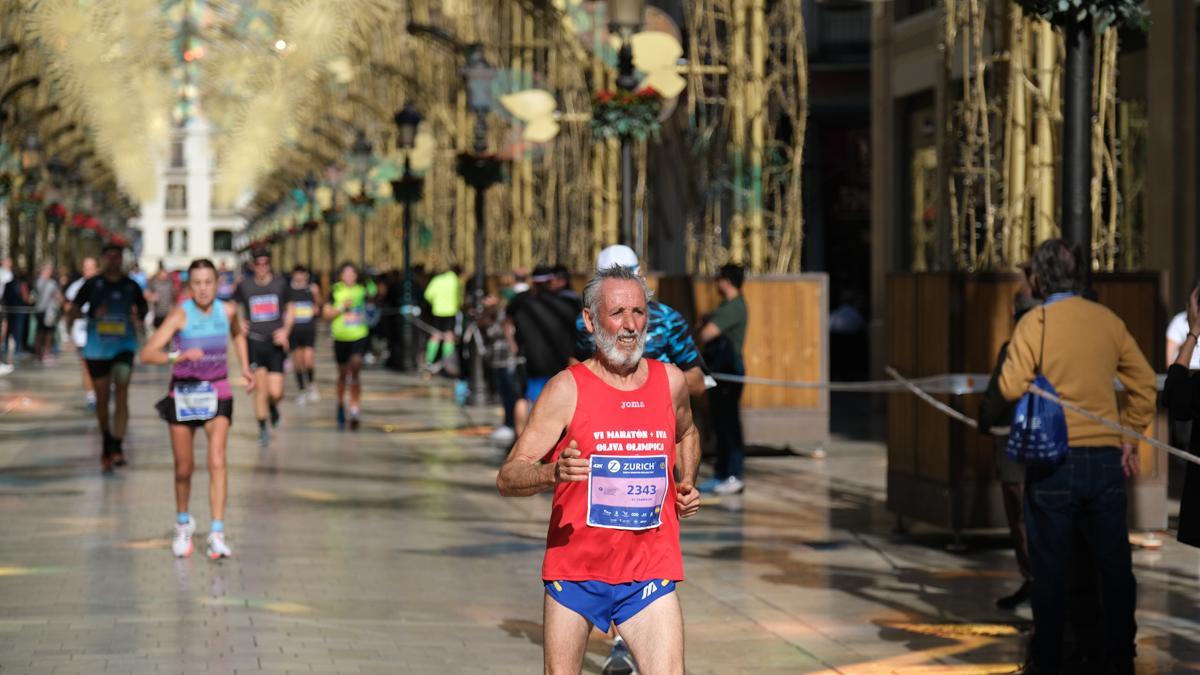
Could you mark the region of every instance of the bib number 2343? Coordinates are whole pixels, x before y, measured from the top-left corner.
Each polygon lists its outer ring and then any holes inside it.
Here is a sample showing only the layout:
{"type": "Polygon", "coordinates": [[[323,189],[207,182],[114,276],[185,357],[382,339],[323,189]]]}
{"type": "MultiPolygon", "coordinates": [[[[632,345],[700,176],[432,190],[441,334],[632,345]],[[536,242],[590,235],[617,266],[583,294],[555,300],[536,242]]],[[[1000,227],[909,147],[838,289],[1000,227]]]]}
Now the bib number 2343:
{"type": "Polygon", "coordinates": [[[590,462],[587,526],[614,529],[639,530],[657,528],[661,523],[662,507],[668,491],[667,458],[663,455],[637,457],[602,455],[591,455],[590,462]]]}

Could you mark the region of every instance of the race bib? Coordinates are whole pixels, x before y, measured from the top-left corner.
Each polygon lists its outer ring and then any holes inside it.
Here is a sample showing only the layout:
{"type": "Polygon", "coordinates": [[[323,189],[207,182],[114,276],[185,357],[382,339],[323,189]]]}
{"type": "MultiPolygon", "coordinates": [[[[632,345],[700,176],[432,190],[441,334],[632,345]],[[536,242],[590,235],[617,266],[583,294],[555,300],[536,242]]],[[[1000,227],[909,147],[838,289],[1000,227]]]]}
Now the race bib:
{"type": "Polygon", "coordinates": [[[604,455],[593,455],[589,458],[590,466],[588,487],[589,491],[587,521],[587,526],[613,529],[636,530],[652,529],[660,526],[662,507],[668,491],[667,469],[668,463],[665,455],[635,457],[604,455]]]}
{"type": "Polygon", "coordinates": [[[112,317],[105,317],[98,320],[96,324],[97,333],[101,339],[111,340],[124,338],[127,331],[127,323],[124,318],[112,317]]]}
{"type": "Polygon", "coordinates": [[[174,387],[174,397],[176,417],[176,421],[182,422],[191,421],[206,421],[216,416],[218,405],[218,395],[211,382],[196,382],[192,383],[177,383],[174,387]]]}
{"type": "Polygon", "coordinates": [[[280,318],[278,297],[273,294],[250,297],[248,302],[250,317],[251,321],[256,323],[276,321],[280,318]]]}
{"type": "Polygon", "coordinates": [[[343,322],[343,326],[348,327],[356,327],[364,324],[364,316],[362,313],[355,311],[349,311],[342,314],[343,322]]]}
{"type": "Polygon", "coordinates": [[[293,315],[295,323],[311,323],[314,316],[314,310],[313,303],[309,302],[295,302],[292,304],[293,310],[293,315]]]}

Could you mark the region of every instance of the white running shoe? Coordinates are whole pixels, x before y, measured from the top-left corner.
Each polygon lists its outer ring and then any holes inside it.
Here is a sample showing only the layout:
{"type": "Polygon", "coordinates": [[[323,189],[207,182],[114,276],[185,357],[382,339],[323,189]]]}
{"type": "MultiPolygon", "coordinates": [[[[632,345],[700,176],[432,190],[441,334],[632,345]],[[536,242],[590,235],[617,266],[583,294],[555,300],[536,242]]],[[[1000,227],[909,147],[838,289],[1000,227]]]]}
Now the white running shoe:
{"type": "Polygon", "coordinates": [[[306,391],[302,391],[297,395],[295,399],[295,403],[300,406],[304,406],[309,402],[309,397],[306,391]]]}
{"type": "Polygon", "coordinates": [[[208,535],[207,542],[207,555],[212,560],[231,557],[232,553],[231,549],[226,545],[223,532],[212,532],[208,535]]]}
{"type": "Polygon", "coordinates": [[[0,376],[8,375],[14,371],[14,366],[10,364],[4,363],[0,363],[0,376]]]}
{"type": "Polygon", "coordinates": [[[320,401],[320,396],[317,388],[315,384],[310,384],[307,393],[307,398],[310,403],[316,403],[320,401]]]}
{"type": "Polygon", "coordinates": [[[176,523],[176,527],[175,536],[172,543],[172,552],[178,558],[182,558],[189,557],[193,552],[193,546],[192,537],[195,530],[195,525],[194,520],[189,517],[188,524],[182,524],[176,523]]]}
{"type": "Polygon", "coordinates": [[[502,445],[511,444],[515,439],[515,431],[511,427],[500,425],[495,427],[490,436],[490,440],[494,443],[502,445]]]}
{"type": "Polygon", "coordinates": [[[713,489],[714,493],[720,495],[729,495],[741,493],[744,489],[745,485],[743,481],[735,476],[730,476],[726,479],[718,483],[713,489]]]}

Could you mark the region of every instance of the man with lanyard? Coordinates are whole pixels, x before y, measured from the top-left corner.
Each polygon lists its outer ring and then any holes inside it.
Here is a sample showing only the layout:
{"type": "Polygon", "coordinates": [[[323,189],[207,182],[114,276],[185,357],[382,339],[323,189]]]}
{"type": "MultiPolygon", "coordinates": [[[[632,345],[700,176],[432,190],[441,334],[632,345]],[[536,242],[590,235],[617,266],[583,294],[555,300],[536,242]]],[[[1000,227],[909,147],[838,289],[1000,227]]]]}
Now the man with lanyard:
{"type": "Polygon", "coordinates": [[[111,471],[114,466],[125,466],[123,443],[128,421],[128,389],[141,326],[148,307],[140,287],[123,271],[123,249],[111,244],[103,248],[101,256],[101,274],[86,281],[75,296],[69,317],[72,321],[84,315],[81,308],[87,306],[88,332],[83,354],[92,381],[96,399],[96,416],[103,440],[101,464],[104,471],[111,471]],[[109,401],[111,387],[115,387],[115,409],[110,420],[109,401]]]}
{"type": "Polygon", "coordinates": [[[259,425],[259,446],[264,447],[270,443],[270,435],[267,427],[268,415],[271,426],[278,426],[279,420],[278,404],[283,397],[284,389],[283,365],[294,318],[288,301],[289,293],[287,280],[272,273],[270,253],[263,248],[252,253],[254,275],[239,284],[235,297],[242,310],[242,321],[247,327],[251,368],[254,372],[256,383],[255,412],[259,425]]]}
{"type": "Polygon", "coordinates": [[[584,317],[597,345],[594,356],[559,373],[546,384],[528,424],[499,473],[496,485],[503,496],[526,496],[553,489],[554,493],[542,577],[546,592],[544,602],[545,672],[579,672],[592,626],[606,632],[614,622],[645,673],[683,673],[683,617],[674,586],[683,579],[678,520],[693,515],[701,505],[694,484],[700,449],[684,375],[677,367],[644,357],[649,292],[644,279],[630,268],[617,265],[598,271],[584,291],[584,317]]]}
{"type": "MultiPolygon", "coordinates": [[[[96,410],[96,396],[91,378],[84,355],[84,348],[87,342],[88,326],[88,319],[79,318],[69,322],[71,338],[78,352],[82,368],[83,385],[86,406],[91,412],[96,410]]],[[[64,294],[67,303],[65,308],[66,314],[70,316],[72,308],[78,306],[82,314],[87,314],[88,308],[75,302],[79,292],[85,283],[97,274],[97,264],[95,259],[91,257],[85,257],[81,264],[82,276],[69,285],[64,294]]]]}
{"type": "Polygon", "coordinates": [[[254,389],[255,380],[249,368],[248,346],[233,304],[215,299],[218,282],[215,266],[209,259],[197,259],[187,268],[189,300],[170,310],[142,350],[142,362],[150,364],[174,363],[168,395],[156,404],[160,417],[168,424],[175,466],[176,532],[171,548],[176,557],[189,557],[193,549],[192,540],[195,524],[188,511],[194,460],[194,442],[196,430],[202,428],[207,436],[207,460],[210,478],[209,496],[212,520],[207,540],[207,556],[214,560],[232,556],[224,537],[224,515],[227,490],[226,448],[229,428],[232,421],[232,392],[227,374],[228,348],[232,342],[248,394],[254,389]],[[173,341],[173,348],[169,356],[164,349],[173,341]]]}
{"type": "MultiPolygon", "coordinates": [[[[645,358],[672,364],[683,371],[690,396],[696,397],[704,395],[706,383],[703,361],[686,320],[678,311],[661,302],[651,299],[648,303],[648,333],[644,354],[645,358]]],[[[639,260],[632,248],[624,245],[612,245],[602,250],[595,261],[598,272],[616,265],[627,267],[640,274],[639,260]]],[[[617,636],[603,670],[606,675],[624,675],[634,672],[635,665],[621,637],[617,636]]],[[[576,338],[572,363],[581,362],[591,357],[594,351],[593,334],[587,329],[582,312],[576,319],[576,338]]]]}
{"type": "Polygon", "coordinates": [[[353,432],[359,428],[359,409],[361,394],[361,366],[369,345],[369,328],[366,317],[366,287],[359,283],[357,270],[353,264],[346,262],[339,269],[339,281],[333,285],[329,302],[325,308],[325,317],[331,320],[331,335],[334,341],[335,357],[338,369],[336,389],[338,399],[337,414],[338,429],[344,428],[347,422],[345,398],[349,389],[349,426],[353,432]]]}
{"type": "Polygon", "coordinates": [[[314,351],[316,336],[316,318],[320,316],[320,292],[316,284],[311,282],[309,270],[300,264],[293,269],[288,298],[293,318],[293,327],[289,336],[294,374],[300,391],[296,401],[300,405],[320,400],[314,377],[314,351]]]}

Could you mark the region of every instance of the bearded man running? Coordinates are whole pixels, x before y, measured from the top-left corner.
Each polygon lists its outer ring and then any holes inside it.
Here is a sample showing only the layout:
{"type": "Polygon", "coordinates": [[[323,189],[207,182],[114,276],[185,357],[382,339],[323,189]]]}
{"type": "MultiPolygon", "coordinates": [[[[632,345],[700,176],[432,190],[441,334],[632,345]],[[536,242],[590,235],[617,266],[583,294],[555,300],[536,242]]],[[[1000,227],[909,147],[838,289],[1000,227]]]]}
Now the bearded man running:
{"type": "Polygon", "coordinates": [[[682,611],[674,589],[684,579],[678,522],[696,513],[701,502],[694,483],[699,462],[698,436],[693,423],[685,375],[675,366],[643,358],[647,330],[649,292],[644,280],[630,268],[618,265],[597,271],[583,293],[586,328],[595,335],[596,350],[593,356],[550,379],[496,481],[503,496],[528,496],[553,488],[552,509],[542,574],[544,586],[544,650],[546,673],[580,672],[591,626],[606,632],[614,623],[645,675],[684,673],[682,611]]]}

